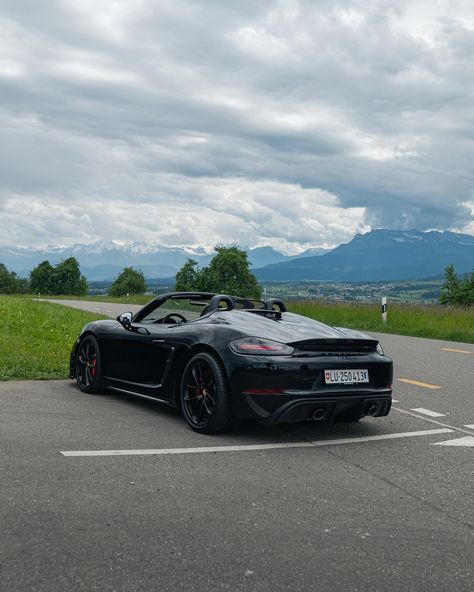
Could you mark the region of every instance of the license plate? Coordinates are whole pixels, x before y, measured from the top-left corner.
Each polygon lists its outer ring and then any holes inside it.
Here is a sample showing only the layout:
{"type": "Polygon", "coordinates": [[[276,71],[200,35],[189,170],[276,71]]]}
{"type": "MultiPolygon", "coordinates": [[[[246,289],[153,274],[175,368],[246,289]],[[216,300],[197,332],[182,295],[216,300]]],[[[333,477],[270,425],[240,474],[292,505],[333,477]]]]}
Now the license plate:
{"type": "Polygon", "coordinates": [[[325,384],[352,384],[369,383],[368,369],[345,369],[343,370],[324,370],[325,384]]]}

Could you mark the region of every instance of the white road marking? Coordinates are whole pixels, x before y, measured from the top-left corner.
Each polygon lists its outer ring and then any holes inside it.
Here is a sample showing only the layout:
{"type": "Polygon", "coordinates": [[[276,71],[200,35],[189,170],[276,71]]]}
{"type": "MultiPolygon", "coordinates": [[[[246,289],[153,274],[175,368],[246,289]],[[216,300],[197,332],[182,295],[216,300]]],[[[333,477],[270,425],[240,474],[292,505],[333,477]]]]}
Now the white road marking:
{"type": "Polygon", "coordinates": [[[164,449],[108,450],[60,451],[63,456],[70,457],[113,456],[150,455],[190,454],[197,453],[249,451],[289,448],[303,448],[353,443],[360,443],[380,440],[402,438],[449,433],[454,430],[444,428],[443,429],[427,430],[400,433],[384,434],[365,437],[304,442],[277,443],[254,445],[214,446],[206,447],[174,448],[164,449]]]}
{"type": "Polygon", "coordinates": [[[451,429],[453,431],[455,431],[469,435],[472,435],[472,432],[469,431],[462,428],[441,422],[435,419],[429,418],[419,414],[413,412],[398,408],[392,406],[392,410],[398,413],[410,416],[433,424],[451,429]]]}
{"type": "Polygon", "coordinates": [[[474,431],[474,424],[467,424],[463,426],[466,427],[470,429],[473,429],[474,431]]]}
{"type": "Polygon", "coordinates": [[[425,430],[409,432],[386,434],[355,438],[339,439],[320,441],[313,441],[312,444],[316,446],[322,446],[338,444],[359,443],[382,440],[389,439],[394,439],[419,436],[447,433],[453,431],[447,427],[442,429],[430,430],[425,430]]]}
{"type": "Polygon", "coordinates": [[[432,417],[443,417],[446,415],[426,409],[422,408],[412,408],[412,412],[413,411],[432,417]]]}
{"type": "Polygon", "coordinates": [[[213,452],[228,452],[252,450],[260,450],[284,448],[292,448],[313,447],[313,444],[309,442],[296,442],[294,443],[281,443],[253,445],[218,446],[160,449],[101,450],[79,451],[59,451],[65,456],[117,456],[140,455],[159,455],[182,454],[202,453],[213,452]]]}
{"type": "Polygon", "coordinates": [[[392,403],[398,403],[401,401],[392,398],[392,403]]]}
{"type": "Polygon", "coordinates": [[[466,436],[461,438],[435,443],[430,444],[433,445],[456,446],[469,447],[474,447],[474,437],[472,436],[466,436]]]}

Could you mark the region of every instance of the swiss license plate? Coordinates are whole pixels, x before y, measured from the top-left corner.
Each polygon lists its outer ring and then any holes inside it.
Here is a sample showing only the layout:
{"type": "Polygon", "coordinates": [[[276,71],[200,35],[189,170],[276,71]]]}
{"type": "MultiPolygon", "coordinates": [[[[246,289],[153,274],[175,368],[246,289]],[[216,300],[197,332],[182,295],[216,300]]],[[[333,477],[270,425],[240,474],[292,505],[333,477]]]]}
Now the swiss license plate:
{"type": "Polygon", "coordinates": [[[325,384],[352,384],[369,383],[368,369],[341,369],[339,370],[324,370],[325,384]]]}

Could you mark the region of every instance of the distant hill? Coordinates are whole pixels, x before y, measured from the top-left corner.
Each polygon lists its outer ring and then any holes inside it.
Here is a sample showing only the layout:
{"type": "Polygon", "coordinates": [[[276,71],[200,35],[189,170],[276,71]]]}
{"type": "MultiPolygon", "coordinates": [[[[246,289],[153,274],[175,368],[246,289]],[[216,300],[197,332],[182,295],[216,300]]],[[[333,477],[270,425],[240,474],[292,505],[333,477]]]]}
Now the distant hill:
{"type": "MultiPolygon", "coordinates": [[[[0,247],[0,262],[6,265],[8,269],[14,271],[22,277],[26,277],[34,267],[44,260],[48,260],[55,265],[63,259],[73,256],[77,258],[80,264],[82,273],[91,281],[113,280],[125,266],[132,266],[141,269],[147,278],[166,278],[173,277],[189,257],[196,260],[201,267],[207,265],[215,253],[199,248],[193,250],[181,248],[166,247],[158,244],[151,245],[139,242],[128,244],[121,244],[116,242],[102,243],[98,242],[91,245],[75,245],[67,248],[55,247],[40,250],[10,247],[0,247]]],[[[247,249],[248,257],[253,269],[280,262],[287,261],[293,258],[285,255],[269,246],[263,246],[252,249],[247,249]]],[[[312,255],[314,250],[307,250],[296,257],[301,257],[312,255]]]]}
{"type": "Polygon", "coordinates": [[[368,233],[356,235],[349,243],[341,245],[328,253],[315,257],[310,256],[266,266],[253,271],[259,281],[331,280],[336,281],[367,281],[420,279],[440,275],[448,264],[453,264],[459,273],[470,272],[474,267],[474,236],[449,232],[432,231],[428,232],[387,230],[374,230],[368,233]]]}

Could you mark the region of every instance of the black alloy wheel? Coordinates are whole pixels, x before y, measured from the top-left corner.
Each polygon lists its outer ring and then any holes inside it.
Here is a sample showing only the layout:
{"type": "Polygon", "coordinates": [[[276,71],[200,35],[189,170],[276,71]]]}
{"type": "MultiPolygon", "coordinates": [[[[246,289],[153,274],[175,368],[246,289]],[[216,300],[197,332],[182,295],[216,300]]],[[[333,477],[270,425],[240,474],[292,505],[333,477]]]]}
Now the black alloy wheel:
{"type": "Polygon", "coordinates": [[[76,353],[75,372],[77,383],[81,391],[92,394],[96,394],[102,391],[102,377],[100,361],[100,353],[97,341],[92,335],[87,335],[80,343],[76,353]]]}
{"type": "Polygon", "coordinates": [[[184,370],[181,386],[180,397],[181,405],[185,419],[191,428],[196,431],[209,434],[224,431],[230,425],[231,415],[227,379],[219,361],[213,354],[203,352],[195,355],[190,359],[184,370]]]}

